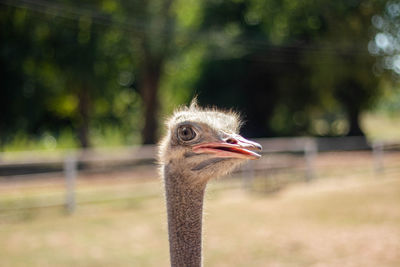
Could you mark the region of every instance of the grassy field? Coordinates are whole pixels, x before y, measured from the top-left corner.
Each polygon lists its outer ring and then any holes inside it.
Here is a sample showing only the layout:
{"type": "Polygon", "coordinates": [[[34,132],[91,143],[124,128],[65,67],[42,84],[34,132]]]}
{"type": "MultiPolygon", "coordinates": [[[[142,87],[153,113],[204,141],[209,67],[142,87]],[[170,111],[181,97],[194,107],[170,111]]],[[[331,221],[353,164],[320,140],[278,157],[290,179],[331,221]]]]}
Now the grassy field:
{"type": "Polygon", "coordinates": [[[369,140],[390,140],[388,141],[398,140],[400,136],[400,114],[393,114],[392,116],[381,114],[377,112],[373,113],[366,113],[361,116],[361,126],[366,135],[369,140]]]}
{"type": "MultiPolygon", "coordinates": [[[[211,184],[206,198],[204,233],[204,266],[396,266],[400,266],[400,169],[392,169],[377,178],[365,165],[370,159],[345,154],[335,154],[316,162],[321,169],[317,175],[321,178],[310,183],[297,183],[287,186],[272,194],[248,191],[238,186],[233,186],[220,190],[221,184],[231,184],[236,182],[221,181],[211,184]],[[341,165],[336,164],[328,165],[334,161],[340,161],[341,165]]],[[[116,189],[123,194],[135,192],[151,192],[150,197],[140,197],[105,202],[101,204],[81,204],[74,215],[67,215],[59,208],[50,208],[0,213],[0,266],[168,266],[169,259],[164,204],[161,185],[157,180],[144,183],[127,184],[123,177],[111,183],[101,179],[83,181],[77,194],[82,198],[91,194],[106,194],[107,190],[116,189]]],[[[24,194],[46,196],[40,187],[19,190],[9,185],[0,189],[0,201],[24,194]]],[[[281,179],[277,176],[270,179],[281,179]]]]}

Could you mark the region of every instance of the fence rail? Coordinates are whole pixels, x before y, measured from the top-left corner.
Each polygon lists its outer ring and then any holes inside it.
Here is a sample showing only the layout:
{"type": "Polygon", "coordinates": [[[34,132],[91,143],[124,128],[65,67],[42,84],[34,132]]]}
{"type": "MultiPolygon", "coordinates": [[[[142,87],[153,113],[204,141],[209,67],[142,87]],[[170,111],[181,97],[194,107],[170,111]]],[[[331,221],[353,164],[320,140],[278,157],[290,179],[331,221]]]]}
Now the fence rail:
{"type": "MultiPolygon", "coordinates": [[[[36,173],[56,172],[62,173],[65,178],[65,200],[64,204],[66,209],[69,213],[73,213],[76,206],[76,181],[78,172],[95,168],[111,168],[115,166],[127,165],[132,166],[143,164],[154,165],[156,157],[156,146],[152,145],[145,146],[125,147],[109,149],[100,149],[70,150],[54,155],[44,153],[45,156],[37,157],[42,154],[36,151],[24,152],[0,153],[0,177],[12,179],[23,174],[29,178],[29,174],[36,173]]],[[[367,150],[372,152],[373,166],[375,174],[381,174],[384,170],[384,157],[385,151],[392,150],[400,150],[400,141],[394,141],[390,142],[378,141],[368,144],[365,138],[359,137],[321,138],[301,137],[294,138],[266,138],[255,140],[263,146],[262,154],[287,153],[295,153],[300,155],[304,159],[305,175],[307,181],[316,178],[315,165],[315,159],[320,151],[367,150]]],[[[251,162],[242,168],[243,177],[247,177],[244,181],[244,185],[248,187],[252,180],[256,171],[271,168],[271,165],[262,164],[257,166],[251,162]]],[[[285,166],[274,166],[277,168],[285,168],[285,166]]]]}

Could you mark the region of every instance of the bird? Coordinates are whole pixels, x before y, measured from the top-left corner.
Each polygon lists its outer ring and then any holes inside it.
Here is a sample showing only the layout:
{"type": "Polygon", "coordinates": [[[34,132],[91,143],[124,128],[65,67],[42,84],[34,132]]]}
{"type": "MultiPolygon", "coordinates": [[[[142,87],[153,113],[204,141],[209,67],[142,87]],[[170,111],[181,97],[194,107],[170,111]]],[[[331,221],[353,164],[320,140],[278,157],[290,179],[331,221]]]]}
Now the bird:
{"type": "Polygon", "coordinates": [[[246,139],[238,134],[242,124],[239,115],[231,110],[225,111],[207,107],[200,107],[195,98],[189,106],[178,108],[166,121],[166,133],[159,143],[158,157],[162,179],[164,183],[167,214],[170,261],[171,267],[202,267],[202,225],[203,203],[207,182],[213,179],[227,174],[246,161],[257,159],[262,156],[257,152],[262,150],[261,144],[246,139]]]}

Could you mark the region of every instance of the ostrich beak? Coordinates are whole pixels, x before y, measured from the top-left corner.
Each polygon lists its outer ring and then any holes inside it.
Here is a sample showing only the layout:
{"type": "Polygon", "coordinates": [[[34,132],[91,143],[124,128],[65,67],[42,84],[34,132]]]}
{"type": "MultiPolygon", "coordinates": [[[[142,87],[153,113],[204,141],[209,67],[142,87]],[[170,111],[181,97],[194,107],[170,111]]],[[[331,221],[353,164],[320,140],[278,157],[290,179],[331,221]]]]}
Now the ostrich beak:
{"type": "Polygon", "coordinates": [[[192,150],[196,153],[200,154],[204,153],[213,154],[217,157],[224,158],[230,158],[253,159],[258,159],[262,156],[253,150],[262,151],[262,146],[255,142],[246,139],[239,135],[231,135],[220,142],[216,142],[204,143],[193,146],[192,150]]]}

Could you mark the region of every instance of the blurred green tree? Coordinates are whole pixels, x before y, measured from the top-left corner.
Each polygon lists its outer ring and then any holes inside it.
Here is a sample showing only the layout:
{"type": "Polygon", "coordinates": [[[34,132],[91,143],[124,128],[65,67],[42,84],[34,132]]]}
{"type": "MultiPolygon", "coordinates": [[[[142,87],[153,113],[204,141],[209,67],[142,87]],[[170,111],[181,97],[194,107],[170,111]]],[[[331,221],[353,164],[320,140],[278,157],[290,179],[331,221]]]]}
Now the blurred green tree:
{"type": "Polygon", "coordinates": [[[378,74],[382,74],[384,70],[388,70],[392,72],[394,80],[400,78],[400,5],[400,1],[387,1],[381,13],[376,14],[372,17],[372,21],[374,32],[368,46],[370,53],[378,57],[379,59],[375,66],[375,70],[378,74]]]}
{"type": "MultiPolygon", "coordinates": [[[[156,127],[154,122],[158,107],[156,91],[168,40],[157,39],[171,35],[164,31],[170,27],[169,23],[164,29],[165,21],[156,21],[156,14],[147,14],[154,11],[155,5],[149,7],[150,3],[118,1],[87,1],[83,4],[79,1],[68,0],[53,2],[39,1],[41,2],[21,1],[8,4],[1,12],[1,34],[4,38],[0,50],[0,59],[5,68],[2,72],[4,86],[1,95],[2,107],[0,128],[2,137],[11,136],[12,132],[19,131],[36,134],[46,130],[54,130],[59,131],[65,128],[75,129],[82,147],[90,146],[90,128],[101,129],[114,124],[128,136],[132,136],[132,131],[144,127],[144,142],[154,142],[156,127]],[[134,114],[142,113],[138,108],[141,104],[140,95],[145,107],[145,119],[143,124],[134,114]],[[132,16],[140,18],[133,20],[132,16]]],[[[158,1],[164,9],[168,9],[164,2],[158,1]]]]}
{"type": "Polygon", "coordinates": [[[229,108],[233,106],[247,115],[247,134],[251,136],[296,135],[308,134],[327,135],[362,135],[358,122],[360,112],[371,107],[380,94],[377,75],[385,69],[397,71],[398,51],[391,46],[398,43],[398,6],[396,1],[366,0],[336,1],[318,0],[297,1],[285,0],[229,0],[211,1],[177,0],[124,1],[120,0],[86,1],[69,0],[45,1],[0,1],[0,34],[2,38],[0,45],[1,80],[0,101],[0,136],[4,143],[18,132],[39,135],[48,132],[59,135],[66,130],[75,132],[81,146],[97,145],[103,135],[118,136],[124,144],[138,142],[140,132],[142,143],[154,143],[157,138],[161,114],[199,94],[200,102],[229,108]],[[382,59],[376,63],[375,55],[382,59]],[[375,29],[371,31],[371,19],[375,29]]]}
{"type": "Polygon", "coordinates": [[[373,30],[373,34],[368,45],[369,52],[376,57],[376,61],[374,65],[374,72],[381,78],[383,86],[385,90],[384,100],[380,106],[379,109],[391,114],[397,114],[400,110],[400,29],[400,1],[387,1],[383,10],[372,17],[373,30]]]}
{"type": "Polygon", "coordinates": [[[170,52],[170,46],[174,31],[174,22],[171,9],[174,0],[155,1],[146,1],[146,5],[143,11],[144,17],[144,22],[148,28],[144,33],[140,41],[140,49],[142,56],[140,72],[140,93],[143,101],[144,113],[144,123],[142,131],[142,143],[149,144],[155,143],[157,139],[158,119],[159,112],[158,92],[166,58],[170,52]]]}
{"type": "Polygon", "coordinates": [[[382,1],[292,1],[260,0],[226,1],[207,2],[205,9],[204,29],[212,29],[218,33],[218,38],[210,41],[207,59],[198,86],[201,101],[226,106],[237,106],[240,110],[244,110],[248,120],[247,134],[253,136],[314,134],[323,135],[363,135],[359,125],[359,113],[370,107],[379,94],[378,81],[372,71],[374,60],[367,50],[370,34],[371,17],[382,8],[382,1]],[[334,116],[323,116],[327,124],[326,129],[315,129],[315,120],[321,114],[339,114],[334,116]],[[348,120],[349,127],[335,127],[337,120],[344,116],[348,120]]]}

